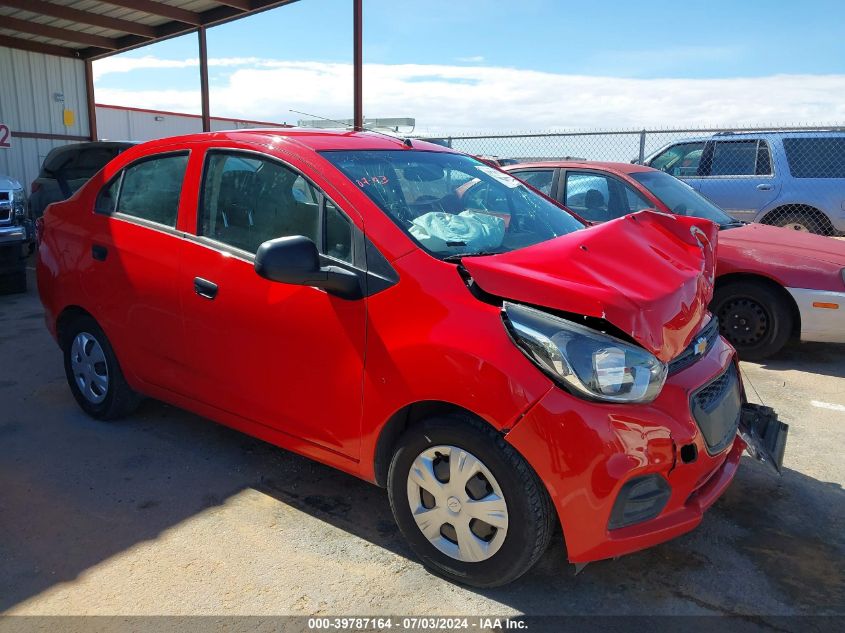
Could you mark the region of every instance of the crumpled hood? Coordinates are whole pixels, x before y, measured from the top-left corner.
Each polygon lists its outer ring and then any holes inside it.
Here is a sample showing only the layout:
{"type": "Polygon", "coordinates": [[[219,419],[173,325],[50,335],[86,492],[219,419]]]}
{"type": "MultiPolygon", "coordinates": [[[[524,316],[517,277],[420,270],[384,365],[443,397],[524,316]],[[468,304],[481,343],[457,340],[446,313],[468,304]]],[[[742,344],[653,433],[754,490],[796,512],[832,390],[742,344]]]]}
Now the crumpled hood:
{"type": "Polygon", "coordinates": [[[512,252],[487,256],[464,258],[461,262],[480,288],[493,295],[538,306],[604,319],[623,331],[664,362],[669,361],[685,349],[700,328],[713,292],[715,253],[718,229],[712,222],[695,218],[673,216],[651,211],[644,211],[512,252]]]}
{"type": "Polygon", "coordinates": [[[723,244],[758,251],[763,255],[762,259],[772,254],[777,257],[788,255],[811,259],[845,267],[845,242],[819,235],[755,223],[722,231],[719,239],[723,244]]]}

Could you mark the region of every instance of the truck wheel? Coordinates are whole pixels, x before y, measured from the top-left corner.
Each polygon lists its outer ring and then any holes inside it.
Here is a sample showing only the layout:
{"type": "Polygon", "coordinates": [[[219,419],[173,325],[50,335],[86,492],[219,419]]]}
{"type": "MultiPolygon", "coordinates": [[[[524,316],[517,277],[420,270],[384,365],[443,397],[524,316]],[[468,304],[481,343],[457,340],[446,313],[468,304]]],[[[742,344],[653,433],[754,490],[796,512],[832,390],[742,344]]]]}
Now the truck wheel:
{"type": "Polygon", "coordinates": [[[120,418],[130,414],[136,409],[141,399],[128,385],[125,380],[114,352],[106,336],[94,319],[88,316],[79,316],[63,332],[62,343],[65,371],[70,388],[78,404],[88,415],[101,420],[110,420],[120,418]]]}
{"type": "Polygon", "coordinates": [[[548,494],[538,477],[524,459],[491,428],[468,416],[446,416],[427,420],[411,428],[402,436],[389,468],[388,489],[391,507],[400,529],[414,551],[428,569],[450,580],[478,587],[492,587],[510,583],[530,569],[547,548],[553,529],[554,514],[548,494]]]}
{"type": "Polygon", "coordinates": [[[773,223],[776,226],[790,229],[801,232],[809,232],[820,235],[829,236],[834,235],[835,231],[830,221],[823,213],[814,210],[812,211],[807,210],[805,211],[790,211],[779,215],[773,223]]]}
{"type": "Polygon", "coordinates": [[[791,336],[793,325],[793,315],[790,307],[780,293],[764,284],[751,281],[740,281],[717,287],[711,306],[711,311],[718,316],[720,324],[720,332],[736,349],[741,360],[759,361],[779,352],[791,336]]]}

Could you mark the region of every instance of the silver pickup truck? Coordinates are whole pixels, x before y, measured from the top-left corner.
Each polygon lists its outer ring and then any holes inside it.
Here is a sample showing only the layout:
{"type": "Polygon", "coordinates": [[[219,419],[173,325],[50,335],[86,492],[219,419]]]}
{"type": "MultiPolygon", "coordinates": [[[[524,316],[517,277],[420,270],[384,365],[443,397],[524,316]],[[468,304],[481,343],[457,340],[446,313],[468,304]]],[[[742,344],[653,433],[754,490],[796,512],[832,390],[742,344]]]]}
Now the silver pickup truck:
{"type": "Polygon", "coordinates": [[[22,292],[26,290],[26,258],[33,252],[35,243],[34,227],[28,209],[25,192],[20,183],[13,178],[0,174],[0,292],[22,292]]]}

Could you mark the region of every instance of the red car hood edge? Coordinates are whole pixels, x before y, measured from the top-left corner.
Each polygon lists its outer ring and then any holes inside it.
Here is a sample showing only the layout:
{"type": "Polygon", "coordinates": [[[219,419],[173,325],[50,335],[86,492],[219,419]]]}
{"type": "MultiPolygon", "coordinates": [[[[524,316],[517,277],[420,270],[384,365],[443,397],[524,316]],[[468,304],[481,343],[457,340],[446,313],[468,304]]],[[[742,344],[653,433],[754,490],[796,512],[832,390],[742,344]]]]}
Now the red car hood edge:
{"type": "Polygon", "coordinates": [[[720,235],[720,239],[725,245],[729,243],[738,247],[753,249],[760,252],[762,257],[771,257],[782,258],[786,255],[798,258],[807,258],[845,267],[845,243],[828,237],[755,223],[723,231],[720,235]]]}
{"type": "Polygon", "coordinates": [[[701,327],[712,297],[718,227],[707,220],[644,211],[518,250],[496,255],[463,258],[462,263],[479,287],[487,293],[520,302],[592,317],[603,318],[626,333],[661,360],[667,362],[684,350],[701,327]]]}

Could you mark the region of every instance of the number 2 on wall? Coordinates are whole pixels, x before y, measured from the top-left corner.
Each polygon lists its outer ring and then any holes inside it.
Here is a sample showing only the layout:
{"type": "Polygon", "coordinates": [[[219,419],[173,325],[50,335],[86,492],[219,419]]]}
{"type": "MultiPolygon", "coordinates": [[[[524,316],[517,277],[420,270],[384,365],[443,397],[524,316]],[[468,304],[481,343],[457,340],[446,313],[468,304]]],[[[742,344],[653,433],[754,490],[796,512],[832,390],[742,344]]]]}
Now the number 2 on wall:
{"type": "Polygon", "coordinates": [[[11,134],[8,126],[4,124],[0,124],[0,148],[10,148],[11,146],[9,139],[11,134]]]}

